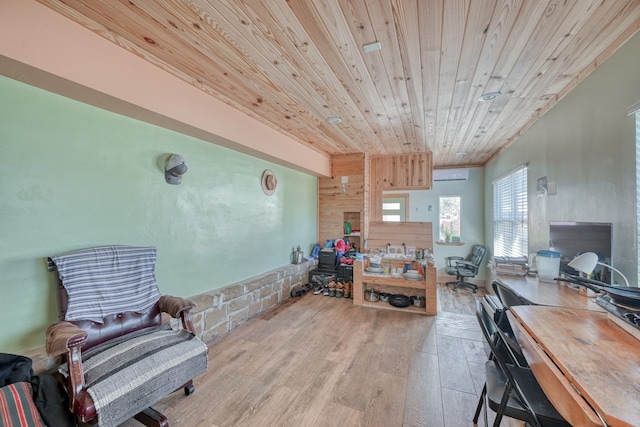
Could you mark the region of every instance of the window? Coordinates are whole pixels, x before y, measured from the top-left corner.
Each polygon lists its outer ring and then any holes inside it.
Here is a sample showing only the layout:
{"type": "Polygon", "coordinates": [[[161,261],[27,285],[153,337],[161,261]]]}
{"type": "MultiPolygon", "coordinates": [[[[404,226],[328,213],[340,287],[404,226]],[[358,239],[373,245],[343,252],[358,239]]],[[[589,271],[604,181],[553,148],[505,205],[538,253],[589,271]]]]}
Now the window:
{"type": "Polygon", "coordinates": [[[383,195],[382,220],[390,222],[401,222],[408,221],[408,218],[406,214],[408,210],[408,194],[391,194],[387,195],[383,195]]]}
{"type": "Polygon", "coordinates": [[[439,197],[439,239],[442,241],[449,242],[455,237],[459,239],[461,230],[460,218],[461,206],[461,198],[458,196],[439,197]]]}
{"type": "Polygon", "coordinates": [[[494,246],[493,251],[495,256],[527,256],[528,248],[528,216],[527,193],[527,169],[526,164],[493,182],[493,204],[494,246]]]}

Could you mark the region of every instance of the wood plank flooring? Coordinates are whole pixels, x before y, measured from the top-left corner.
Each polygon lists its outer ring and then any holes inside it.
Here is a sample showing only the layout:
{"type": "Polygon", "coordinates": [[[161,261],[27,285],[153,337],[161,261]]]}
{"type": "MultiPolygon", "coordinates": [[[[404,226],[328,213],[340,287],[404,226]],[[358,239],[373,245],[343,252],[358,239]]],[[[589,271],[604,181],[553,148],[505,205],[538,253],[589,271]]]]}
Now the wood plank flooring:
{"type": "MultiPolygon", "coordinates": [[[[354,306],[352,300],[311,294],[290,300],[271,311],[259,316],[210,345],[208,372],[195,380],[196,392],[188,397],[178,391],[153,407],[164,413],[173,427],[286,426],[333,427],[338,426],[461,427],[473,425],[472,419],[484,381],[483,364],[487,357],[475,316],[475,300],[484,294],[480,289],[477,294],[461,289],[456,292],[438,284],[439,303],[438,316],[432,317],[409,313],[354,306]]],[[[502,426],[521,427],[523,423],[505,419],[502,426]]],[[[134,419],[125,423],[124,427],[140,426],[134,419]]],[[[489,411],[490,423],[494,414],[489,411]]]]}

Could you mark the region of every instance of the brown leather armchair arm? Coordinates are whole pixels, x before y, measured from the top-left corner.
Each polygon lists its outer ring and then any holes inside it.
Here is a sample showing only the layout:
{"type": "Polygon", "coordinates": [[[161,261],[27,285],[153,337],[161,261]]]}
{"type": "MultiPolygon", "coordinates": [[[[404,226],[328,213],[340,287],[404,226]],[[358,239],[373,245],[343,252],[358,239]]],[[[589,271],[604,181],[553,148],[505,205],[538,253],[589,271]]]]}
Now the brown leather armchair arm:
{"type": "Polygon", "coordinates": [[[81,355],[81,349],[88,337],[88,333],[72,323],[64,321],[60,321],[48,327],[46,334],[46,350],[49,356],[51,357],[66,353],[66,357],[68,373],[68,383],[70,398],[70,410],[74,412],[74,406],[79,405],[79,401],[86,392],[84,390],[84,378],[81,355]]]}
{"type": "Polygon", "coordinates": [[[158,305],[161,312],[165,312],[175,318],[180,318],[182,323],[183,328],[188,330],[195,334],[195,330],[192,324],[189,311],[197,305],[190,300],[174,296],[162,295],[158,301],[158,305]]]}
{"type": "Polygon", "coordinates": [[[73,323],[64,321],[60,321],[49,326],[46,332],[46,350],[49,357],[57,356],[68,352],[71,347],[76,347],[81,348],[88,336],[87,332],[83,330],[73,323]]]}

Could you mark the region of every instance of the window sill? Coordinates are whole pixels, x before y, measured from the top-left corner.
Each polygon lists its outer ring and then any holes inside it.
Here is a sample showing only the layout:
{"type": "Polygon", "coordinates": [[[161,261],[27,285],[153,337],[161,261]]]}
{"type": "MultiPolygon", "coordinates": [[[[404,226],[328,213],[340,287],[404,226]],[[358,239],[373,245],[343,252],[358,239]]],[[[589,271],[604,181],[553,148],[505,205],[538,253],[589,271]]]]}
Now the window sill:
{"type": "Polygon", "coordinates": [[[465,244],[464,242],[445,242],[437,241],[435,242],[437,245],[452,246],[461,246],[465,244]]]}

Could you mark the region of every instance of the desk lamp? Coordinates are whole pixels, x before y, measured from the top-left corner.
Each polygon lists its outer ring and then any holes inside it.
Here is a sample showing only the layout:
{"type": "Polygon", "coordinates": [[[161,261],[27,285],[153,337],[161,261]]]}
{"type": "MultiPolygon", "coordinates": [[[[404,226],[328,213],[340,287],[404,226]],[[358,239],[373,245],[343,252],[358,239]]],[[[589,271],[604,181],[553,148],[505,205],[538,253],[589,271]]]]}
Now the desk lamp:
{"type": "MultiPolygon", "coordinates": [[[[604,267],[608,268],[616,272],[621,276],[624,281],[626,286],[629,287],[630,285],[626,277],[618,270],[611,266],[598,261],[598,255],[592,252],[585,252],[575,257],[572,261],[568,263],[568,266],[580,272],[590,275],[593,271],[595,269],[596,265],[600,265],[604,267]]],[[[612,285],[613,283],[613,276],[612,278],[612,285]]]]}

